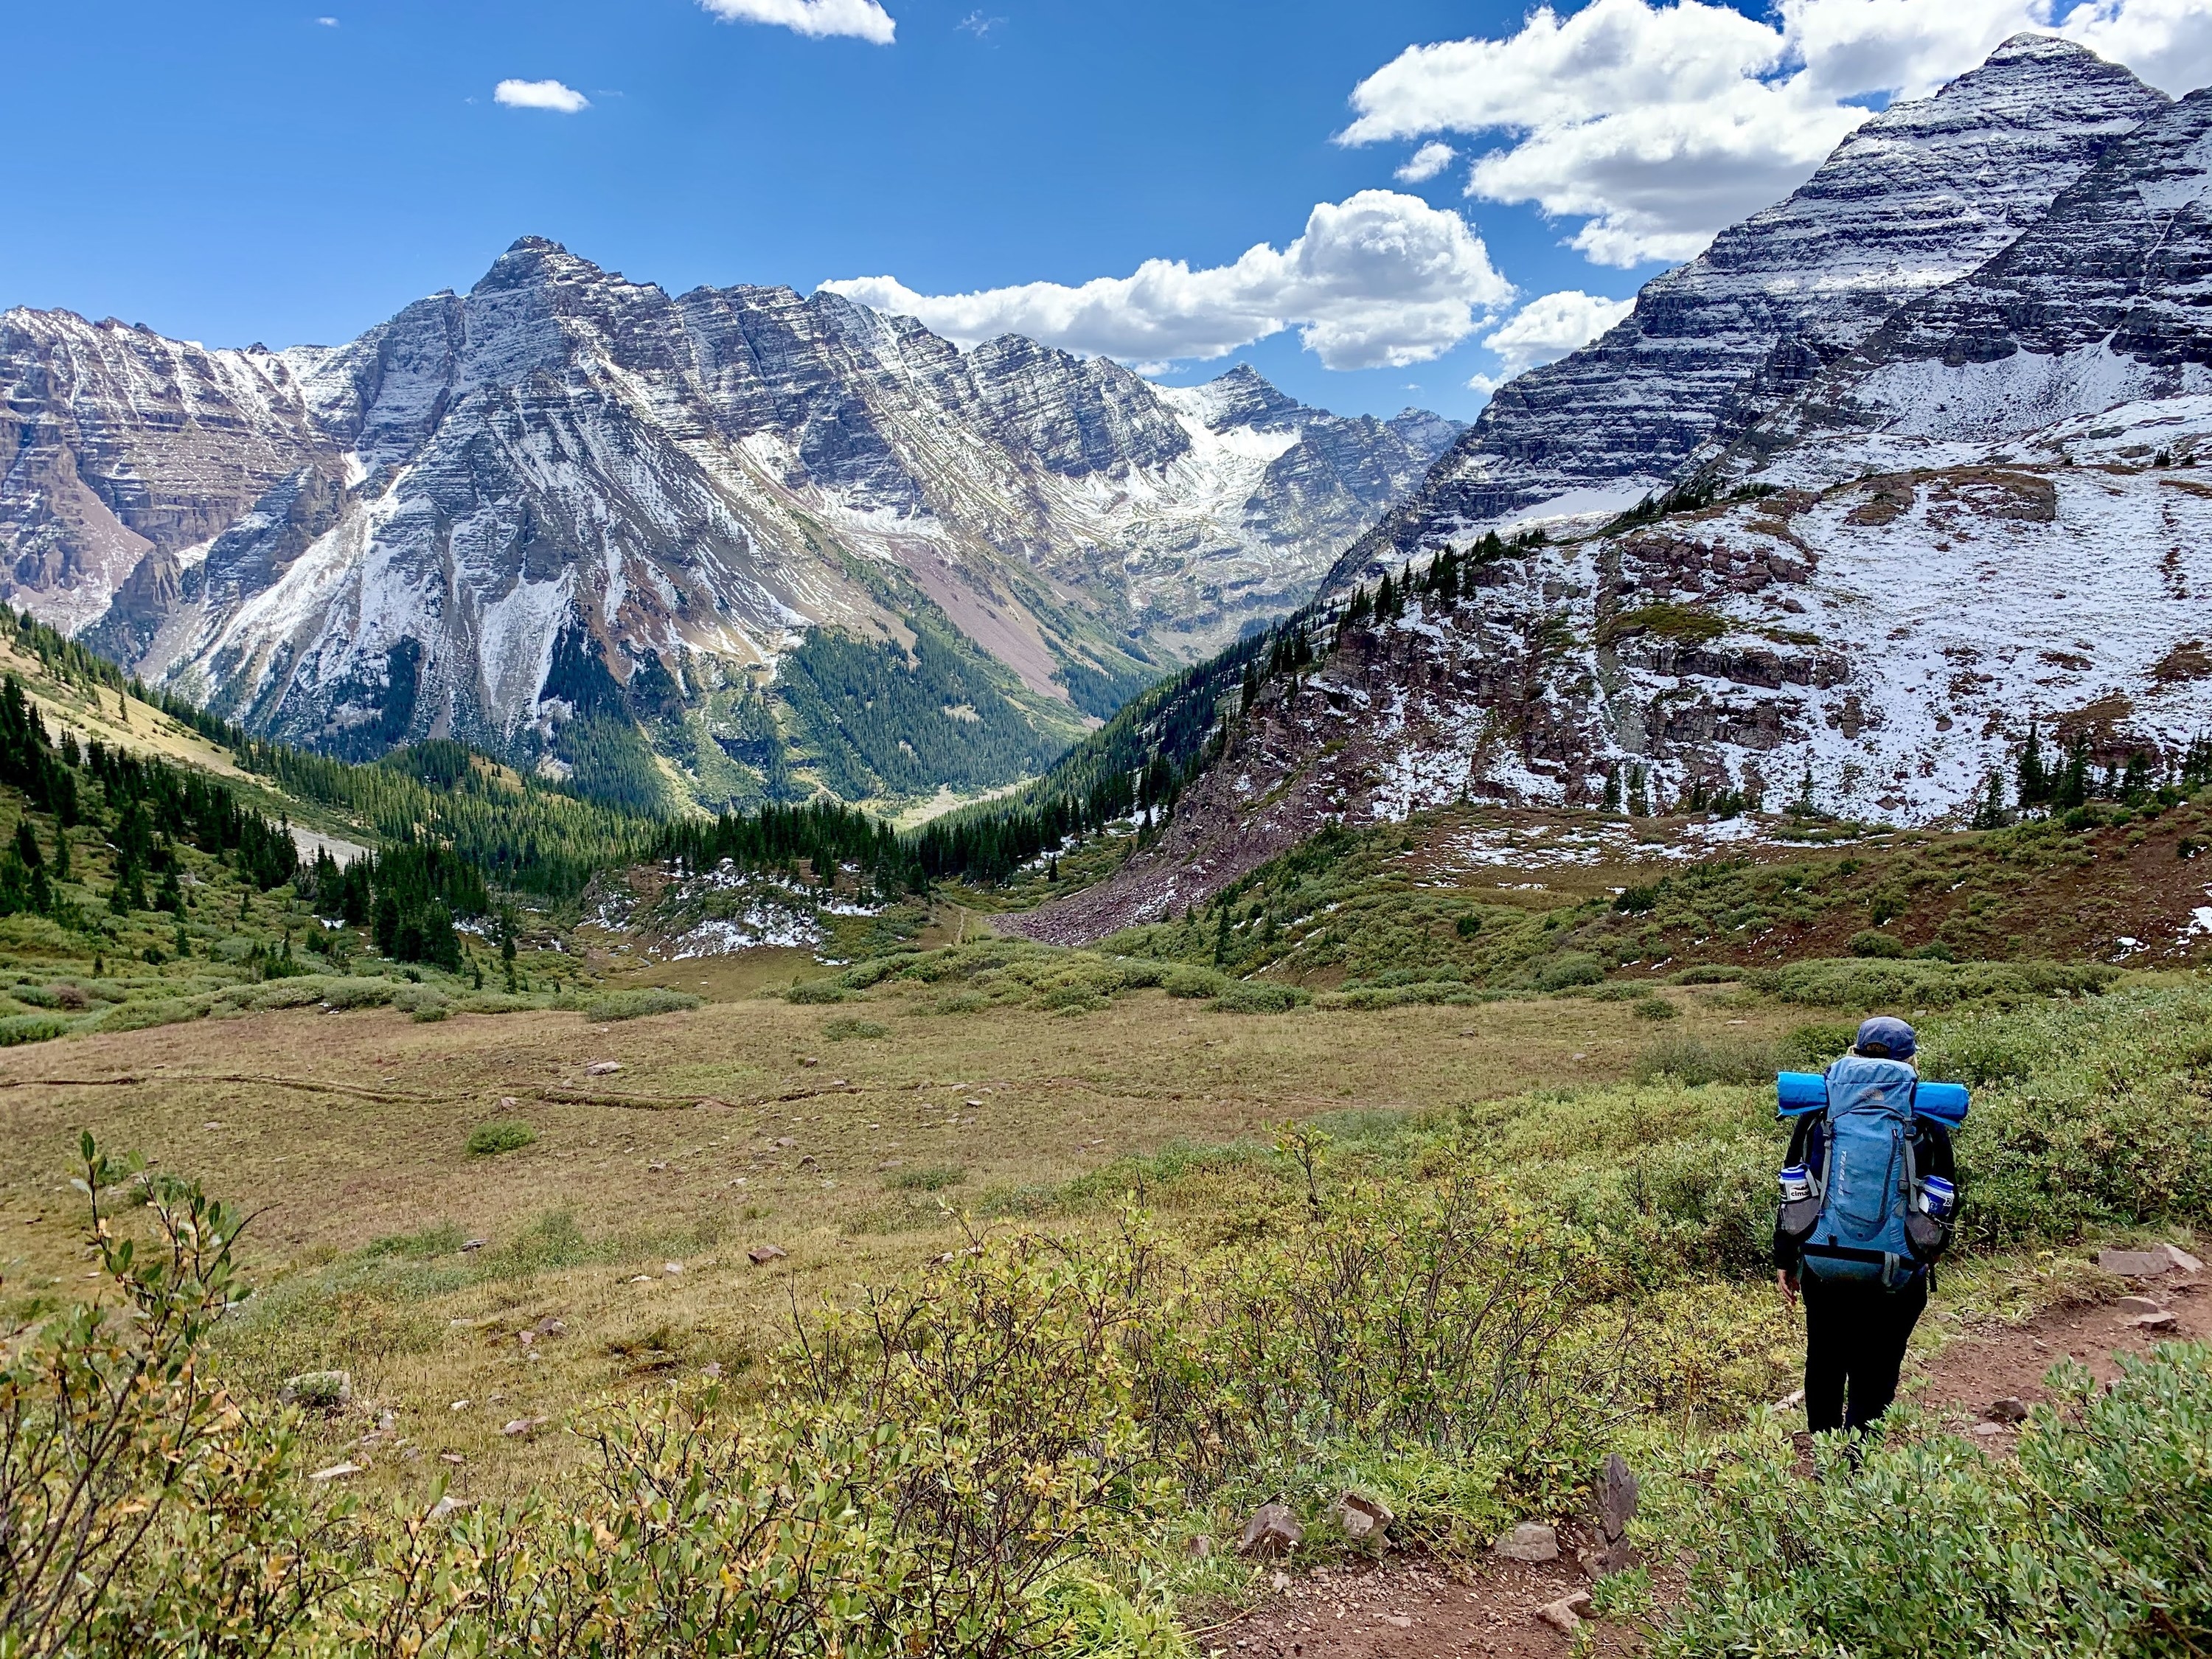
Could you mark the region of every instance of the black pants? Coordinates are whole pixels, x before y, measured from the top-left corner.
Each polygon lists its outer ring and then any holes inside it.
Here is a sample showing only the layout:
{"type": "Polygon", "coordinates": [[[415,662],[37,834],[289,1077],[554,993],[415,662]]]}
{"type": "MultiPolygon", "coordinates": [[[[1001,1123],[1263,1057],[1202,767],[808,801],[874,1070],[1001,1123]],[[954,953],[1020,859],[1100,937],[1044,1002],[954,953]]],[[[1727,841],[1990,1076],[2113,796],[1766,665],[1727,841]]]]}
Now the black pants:
{"type": "Polygon", "coordinates": [[[1879,1418],[1893,1401],[1908,1339],[1928,1300],[1924,1273],[1896,1291],[1850,1283],[1825,1283],[1805,1274],[1801,1281],[1808,1330],[1805,1400],[1809,1427],[1814,1431],[1863,1426],[1879,1418]]]}

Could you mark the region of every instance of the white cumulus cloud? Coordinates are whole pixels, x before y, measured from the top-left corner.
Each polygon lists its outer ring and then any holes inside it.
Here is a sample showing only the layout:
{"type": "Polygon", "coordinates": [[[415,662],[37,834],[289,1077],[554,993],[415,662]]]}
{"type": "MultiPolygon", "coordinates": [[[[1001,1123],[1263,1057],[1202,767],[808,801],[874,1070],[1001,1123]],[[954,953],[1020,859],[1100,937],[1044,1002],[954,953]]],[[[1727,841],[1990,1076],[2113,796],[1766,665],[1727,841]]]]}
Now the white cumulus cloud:
{"type": "Polygon", "coordinates": [[[2034,28],[2063,34],[2129,65],[2169,92],[2212,79],[2212,9],[2201,0],[2092,0],[2062,9],[2055,0],[1783,0],[1772,23],[1702,0],[1595,0],[1571,15],[1540,5],[1513,34],[1413,46],[1360,82],[1351,97],[1356,119],[1338,137],[1354,145],[1444,133],[1496,136],[1501,143],[1474,162],[1468,191],[1491,200],[1534,204],[1548,215],[1582,221],[1572,243],[1596,263],[1619,265],[1692,257],[1721,228],[1789,194],[1868,112],[1846,99],[1920,96],[1976,64],[2008,35],[2034,28]]]}
{"type": "Polygon", "coordinates": [[[1626,316],[1633,307],[1633,300],[1613,300],[1577,290],[1565,290],[1545,295],[1528,303],[1498,329],[1482,337],[1481,344],[1501,356],[1508,378],[1563,356],[1598,337],[1626,316]]]}
{"type": "Polygon", "coordinates": [[[786,27],[809,37],[850,36],[880,45],[893,44],[896,21],[877,0],[698,0],[705,9],[724,21],[755,22],[786,27]]]}
{"type": "Polygon", "coordinates": [[[1396,169],[1394,176],[1401,182],[1413,183],[1424,182],[1439,173],[1455,158],[1457,152],[1452,145],[1438,141],[1423,143],[1408,160],[1396,169]]]}
{"type": "Polygon", "coordinates": [[[496,103],[508,107],[544,110],[566,114],[573,114],[589,107],[589,100],[580,93],[556,80],[530,81],[509,78],[498,82],[493,94],[496,103]]]}
{"type": "Polygon", "coordinates": [[[1182,261],[1149,259],[1129,276],[1097,278],[1078,285],[1038,283],[964,294],[925,296],[889,276],[827,282],[822,287],[879,310],[913,317],[965,346],[1006,333],[1018,333],[1076,352],[1150,364],[1218,357],[1285,328],[1297,327],[1304,343],[1333,369],[1401,366],[1434,358],[1471,334],[1514,296],[1513,288],[1493,267],[1484,243],[1460,215],[1398,192],[1372,190],[1313,208],[1302,234],[1282,249],[1259,243],[1231,264],[1194,270],[1182,261]]]}

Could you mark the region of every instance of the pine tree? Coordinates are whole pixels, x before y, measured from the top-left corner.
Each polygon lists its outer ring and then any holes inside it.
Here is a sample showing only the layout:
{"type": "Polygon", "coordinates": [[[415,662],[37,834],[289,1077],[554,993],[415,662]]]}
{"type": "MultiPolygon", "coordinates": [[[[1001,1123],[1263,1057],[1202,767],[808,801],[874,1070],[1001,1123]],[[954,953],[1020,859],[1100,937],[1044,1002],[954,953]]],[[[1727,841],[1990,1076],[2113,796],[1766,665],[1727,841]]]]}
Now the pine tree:
{"type": "Polygon", "coordinates": [[[2121,793],[2124,799],[2130,802],[2139,800],[2151,790],[2151,764],[2148,754],[2138,750],[2129,758],[2121,783],[2121,793]]]}
{"type": "Polygon", "coordinates": [[[52,866],[54,877],[58,879],[70,879],[71,875],[71,843],[67,833],[58,823],[55,831],[55,845],[52,866]]]}
{"type": "Polygon", "coordinates": [[[2030,728],[2016,764],[2016,792],[2020,805],[2023,811],[2048,805],[2054,784],[2043,759],[2038,721],[2032,716],[2030,728]]]}
{"type": "Polygon", "coordinates": [[[1622,801],[1622,790],[1620,768],[1616,764],[1607,769],[1601,800],[1601,810],[1607,812],[1619,812],[1622,801]]]}
{"type": "Polygon", "coordinates": [[[2003,828],[2012,821],[2012,814],[2007,810],[2003,781],[2001,773],[1993,769],[1988,775],[1984,793],[1971,820],[1971,827],[1980,831],[2003,828]]]}
{"type": "Polygon", "coordinates": [[[15,831],[15,846],[17,853],[27,868],[37,869],[44,862],[43,856],[28,819],[25,817],[18,820],[15,831]]]}
{"type": "Polygon", "coordinates": [[[1650,816],[1651,809],[1645,769],[1639,763],[1630,768],[1628,798],[1628,810],[1631,816],[1642,817],[1650,816]]]}
{"type": "Polygon", "coordinates": [[[1214,961],[1217,966],[1224,965],[1228,956],[1230,922],[1229,908],[1224,899],[1219,908],[1218,922],[1214,945],[1214,961]]]}
{"type": "Polygon", "coordinates": [[[2069,750],[2066,764],[2051,796],[2051,805],[2055,810],[2064,811],[2083,805],[2087,800],[2089,773],[2088,740],[2086,734],[2077,735],[2069,750]]]}

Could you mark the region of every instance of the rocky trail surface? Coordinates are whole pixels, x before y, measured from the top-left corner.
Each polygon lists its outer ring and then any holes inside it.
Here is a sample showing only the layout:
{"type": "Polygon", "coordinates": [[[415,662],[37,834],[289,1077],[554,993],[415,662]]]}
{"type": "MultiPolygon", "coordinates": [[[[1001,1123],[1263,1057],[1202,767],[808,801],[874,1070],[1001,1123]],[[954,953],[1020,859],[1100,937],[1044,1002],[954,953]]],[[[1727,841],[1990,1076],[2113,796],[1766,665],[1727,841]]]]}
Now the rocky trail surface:
{"type": "MultiPolygon", "coordinates": [[[[1588,1531],[1571,1524],[1558,1528],[1559,1559],[1538,1564],[1494,1559],[1449,1565],[1425,1559],[1387,1560],[1371,1566],[1324,1568],[1298,1577],[1279,1577],[1277,1594],[1249,1613],[1194,1630],[1193,1644],[1207,1655],[1244,1659],[1559,1659],[1578,1650],[1568,1627],[1548,1621],[1543,1612],[1589,1587],[1577,1557],[1588,1531]]],[[[2212,1275],[2170,1267],[2128,1277],[2130,1293],[2118,1300],[2053,1308],[2018,1325],[1996,1324],[1950,1341],[1906,1384],[1904,1398],[2000,1455],[2014,1447],[2024,1413],[2049,1397],[2044,1378],[2052,1366],[2068,1357],[2084,1364],[2101,1384],[2117,1376],[2121,1355],[2145,1355],[2161,1341],[2212,1341],[2212,1275]]],[[[1630,1625],[1595,1618],[1585,1620],[1583,1653],[1608,1656],[1640,1653],[1644,1644],[1630,1625]]]]}

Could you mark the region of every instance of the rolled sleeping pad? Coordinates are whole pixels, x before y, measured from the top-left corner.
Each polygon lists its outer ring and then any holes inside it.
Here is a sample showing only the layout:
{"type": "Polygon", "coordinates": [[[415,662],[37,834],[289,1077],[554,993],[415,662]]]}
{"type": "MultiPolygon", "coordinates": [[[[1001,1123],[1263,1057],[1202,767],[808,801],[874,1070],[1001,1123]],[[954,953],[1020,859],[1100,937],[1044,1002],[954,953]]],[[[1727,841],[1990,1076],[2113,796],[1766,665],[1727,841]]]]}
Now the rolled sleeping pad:
{"type": "Polygon", "coordinates": [[[1928,1117],[1948,1127],[1955,1127],[1962,1123],[1968,1113],[1970,1100],[1968,1087],[1960,1084],[1923,1081],[1917,1085],[1914,1097],[1914,1109],[1917,1115],[1928,1117]]]}
{"type": "MultiPolygon", "coordinates": [[[[1959,1126],[1966,1116],[1971,1098],[1966,1086],[1953,1083],[1922,1082],[1915,1088],[1914,1111],[1952,1128],[1959,1126]]],[[[1826,1082],[1822,1074],[1784,1072],[1777,1079],[1778,1115],[1791,1118],[1824,1109],[1827,1103],[1826,1082]]]]}
{"type": "Polygon", "coordinates": [[[1826,1082],[1823,1074],[1782,1072],[1778,1078],[1778,1115],[1784,1117],[1798,1116],[1810,1111],[1826,1109],[1827,1103],[1826,1082]]]}

